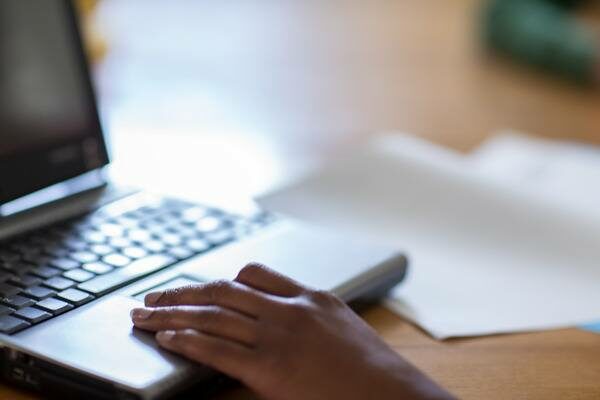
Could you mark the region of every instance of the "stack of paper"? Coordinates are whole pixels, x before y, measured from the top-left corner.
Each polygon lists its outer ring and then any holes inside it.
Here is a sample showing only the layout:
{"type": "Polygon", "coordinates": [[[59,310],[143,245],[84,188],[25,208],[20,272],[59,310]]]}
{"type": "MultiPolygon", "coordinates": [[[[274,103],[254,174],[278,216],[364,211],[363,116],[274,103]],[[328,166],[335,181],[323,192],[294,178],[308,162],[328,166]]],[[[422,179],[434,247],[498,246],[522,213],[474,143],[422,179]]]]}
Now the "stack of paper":
{"type": "Polygon", "coordinates": [[[408,279],[396,289],[386,305],[417,323],[437,338],[556,328],[600,320],[600,292],[597,288],[600,281],[600,212],[591,215],[576,207],[564,207],[556,201],[547,201],[540,193],[530,190],[529,185],[489,178],[484,172],[483,164],[414,138],[396,135],[382,137],[291,185],[260,199],[262,207],[338,229],[351,229],[376,240],[390,242],[405,250],[411,258],[411,269],[408,279]]]}

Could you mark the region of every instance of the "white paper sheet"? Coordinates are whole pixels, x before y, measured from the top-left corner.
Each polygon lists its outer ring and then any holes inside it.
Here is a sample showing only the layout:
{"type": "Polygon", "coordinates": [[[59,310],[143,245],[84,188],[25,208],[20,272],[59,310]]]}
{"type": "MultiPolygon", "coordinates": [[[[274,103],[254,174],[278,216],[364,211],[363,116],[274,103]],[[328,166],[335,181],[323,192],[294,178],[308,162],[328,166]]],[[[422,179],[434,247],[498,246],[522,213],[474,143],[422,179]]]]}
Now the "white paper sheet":
{"type": "Polygon", "coordinates": [[[349,229],[377,239],[392,243],[407,251],[411,259],[411,269],[407,280],[396,288],[386,306],[414,321],[438,339],[444,338],[565,327],[600,319],[600,219],[559,207],[551,202],[541,202],[517,185],[502,184],[484,177],[468,159],[414,138],[396,135],[383,137],[291,185],[258,200],[263,207],[341,230],[349,229]]]}
{"type": "Polygon", "coordinates": [[[544,201],[551,201],[562,207],[567,207],[589,215],[600,215],[600,148],[573,142],[548,140],[534,137],[512,131],[502,131],[493,136],[468,157],[475,170],[485,177],[516,185],[534,195],[543,197],[544,201]]]}

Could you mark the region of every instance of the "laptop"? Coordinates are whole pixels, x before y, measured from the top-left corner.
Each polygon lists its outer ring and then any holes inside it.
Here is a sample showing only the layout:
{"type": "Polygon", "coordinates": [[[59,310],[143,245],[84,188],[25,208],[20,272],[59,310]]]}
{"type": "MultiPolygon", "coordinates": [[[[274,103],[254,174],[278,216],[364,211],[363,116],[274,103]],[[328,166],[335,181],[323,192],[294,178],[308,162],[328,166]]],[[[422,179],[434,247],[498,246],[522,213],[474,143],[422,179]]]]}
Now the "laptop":
{"type": "Polygon", "coordinates": [[[398,250],[306,226],[299,222],[262,212],[249,215],[236,215],[218,208],[111,184],[105,170],[109,160],[72,3],[65,0],[1,0],[0,7],[0,228],[0,375],[6,381],[44,393],[104,399],[153,399],[171,396],[191,386],[212,389],[223,376],[208,368],[188,361],[157,346],[152,335],[133,328],[128,311],[142,304],[144,295],[150,291],[226,278],[231,279],[249,261],[261,262],[308,285],[333,292],[348,302],[377,299],[404,277],[408,261],[398,250]]]}

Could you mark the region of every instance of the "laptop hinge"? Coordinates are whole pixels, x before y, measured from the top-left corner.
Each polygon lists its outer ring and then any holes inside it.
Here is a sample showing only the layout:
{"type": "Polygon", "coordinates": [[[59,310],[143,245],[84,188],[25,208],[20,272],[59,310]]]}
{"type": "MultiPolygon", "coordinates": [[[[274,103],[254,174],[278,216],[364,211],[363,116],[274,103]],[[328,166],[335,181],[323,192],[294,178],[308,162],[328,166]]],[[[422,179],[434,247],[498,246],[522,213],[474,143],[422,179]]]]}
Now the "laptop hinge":
{"type": "Polygon", "coordinates": [[[102,182],[101,186],[91,187],[80,186],[74,185],[75,188],[84,189],[74,193],[69,191],[66,196],[7,216],[0,217],[0,240],[10,237],[63,220],[92,211],[105,205],[130,195],[138,191],[130,187],[119,186],[102,182]]]}

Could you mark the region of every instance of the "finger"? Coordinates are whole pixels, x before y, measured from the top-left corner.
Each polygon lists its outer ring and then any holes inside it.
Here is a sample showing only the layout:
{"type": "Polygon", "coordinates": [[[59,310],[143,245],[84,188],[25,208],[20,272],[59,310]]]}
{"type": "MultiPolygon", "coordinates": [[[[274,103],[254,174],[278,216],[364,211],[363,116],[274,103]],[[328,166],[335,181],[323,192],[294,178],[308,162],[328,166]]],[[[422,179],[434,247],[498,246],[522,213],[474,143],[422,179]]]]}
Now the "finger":
{"type": "Polygon", "coordinates": [[[287,297],[292,297],[297,296],[306,291],[305,287],[292,279],[281,274],[259,263],[250,263],[240,270],[235,280],[236,281],[261,291],[280,296],[287,297]]]}
{"type": "Polygon", "coordinates": [[[145,300],[146,306],[151,306],[196,305],[215,305],[235,310],[254,317],[258,316],[260,312],[270,311],[274,305],[274,301],[265,294],[240,283],[231,281],[222,280],[208,283],[186,286],[161,292],[156,292],[146,295],[145,300]]]}
{"type": "Polygon", "coordinates": [[[173,330],[161,331],[156,334],[156,339],[160,346],[179,354],[196,362],[201,363],[218,370],[236,379],[243,379],[244,373],[254,369],[252,364],[254,360],[254,354],[253,350],[234,342],[222,338],[216,337],[191,329],[173,330]]]}
{"type": "Polygon", "coordinates": [[[190,328],[208,334],[236,341],[248,346],[254,346],[258,338],[258,328],[256,320],[244,315],[228,309],[216,306],[171,306],[173,307],[149,308],[137,308],[132,310],[131,317],[136,327],[151,331],[182,330],[190,328]]]}

